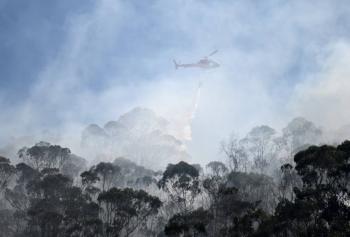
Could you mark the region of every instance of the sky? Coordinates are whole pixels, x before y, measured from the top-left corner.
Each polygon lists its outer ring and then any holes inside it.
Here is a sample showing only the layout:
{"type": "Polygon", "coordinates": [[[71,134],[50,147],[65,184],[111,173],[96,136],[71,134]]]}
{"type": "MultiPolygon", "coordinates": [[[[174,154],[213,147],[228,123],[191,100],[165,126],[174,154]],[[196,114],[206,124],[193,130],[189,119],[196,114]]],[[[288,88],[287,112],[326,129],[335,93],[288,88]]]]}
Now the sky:
{"type": "Polygon", "coordinates": [[[153,0],[147,1],[129,0],[74,0],[47,1],[41,0],[24,1],[16,0],[0,0],[0,143],[5,144],[10,137],[39,134],[49,130],[64,137],[75,137],[86,126],[91,123],[103,124],[110,120],[115,120],[121,115],[137,106],[149,108],[177,124],[187,123],[199,83],[203,84],[195,115],[191,121],[192,139],[186,143],[192,156],[207,160],[217,156],[220,141],[234,132],[244,134],[253,126],[264,124],[280,129],[295,116],[304,116],[322,127],[334,129],[350,123],[350,111],[348,107],[350,83],[350,3],[346,0],[291,1],[281,0],[254,1],[250,0],[224,0],[220,1],[198,0],[153,0]],[[212,70],[188,69],[175,70],[172,59],[189,64],[217,49],[218,53],[211,58],[220,63],[220,67],[212,70]]]}

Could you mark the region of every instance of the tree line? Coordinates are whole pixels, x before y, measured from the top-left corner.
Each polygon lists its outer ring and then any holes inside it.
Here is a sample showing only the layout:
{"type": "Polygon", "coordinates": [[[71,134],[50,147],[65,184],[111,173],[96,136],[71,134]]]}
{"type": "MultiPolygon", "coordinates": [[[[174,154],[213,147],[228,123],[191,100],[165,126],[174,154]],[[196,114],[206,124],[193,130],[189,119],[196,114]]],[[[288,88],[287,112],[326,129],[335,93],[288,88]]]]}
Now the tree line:
{"type": "Polygon", "coordinates": [[[136,164],[128,159],[119,157],[112,162],[100,162],[88,168],[84,159],[71,153],[70,149],[44,142],[38,143],[31,147],[24,147],[18,151],[19,162],[13,165],[7,157],[0,157],[0,236],[19,237],[23,236],[42,237],[77,237],[156,236],[160,237],[171,236],[209,236],[277,236],[285,237],[304,236],[350,236],[349,184],[350,166],[350,140],[337,145],[314,145],[306,146],[302,137],[314,138],[320,131],[314,127],[303,124],[302,129],[295,129],[292,125],[279,137],[274,135],[274,131],[266,126],[255,127],[242,139],[234,137],[222,143],[222,150],[227,158],[227,162],[211,161],[204,167],[182,161],[168,165],[164,171],[154,171],[136,164]]]}

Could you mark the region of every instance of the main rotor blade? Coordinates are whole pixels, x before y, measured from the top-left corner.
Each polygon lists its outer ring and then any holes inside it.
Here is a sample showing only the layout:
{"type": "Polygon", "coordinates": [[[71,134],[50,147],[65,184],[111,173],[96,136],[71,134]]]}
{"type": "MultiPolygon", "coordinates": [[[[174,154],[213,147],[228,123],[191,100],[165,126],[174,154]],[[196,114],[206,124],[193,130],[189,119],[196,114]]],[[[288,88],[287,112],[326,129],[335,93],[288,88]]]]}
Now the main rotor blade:
{"type": "Polygon", "coordinates": [[[209,57],[217,53],[219,51],[217,50],[214,51],[210,54],[207,56],[209,57]]]}

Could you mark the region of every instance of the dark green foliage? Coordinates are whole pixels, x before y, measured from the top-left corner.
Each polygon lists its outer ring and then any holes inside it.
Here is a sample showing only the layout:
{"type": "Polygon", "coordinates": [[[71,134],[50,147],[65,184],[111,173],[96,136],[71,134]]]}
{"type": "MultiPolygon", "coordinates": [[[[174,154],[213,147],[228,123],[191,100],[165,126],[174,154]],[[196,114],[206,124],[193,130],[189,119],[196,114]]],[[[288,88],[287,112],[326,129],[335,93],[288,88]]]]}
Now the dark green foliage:
{"type": "Polygon", "coordinates": [[[11,178],[15,173],[16,171],[15,167],[10,164],[10,160],[4,157],[0,156],[0,194],[6,189],[11,178]]]}
{"type": "Polygon", "coordinates": [[[228,176],[227,186],[234,187],[238,189],[241,196],[245,198],[246,201],[255,202],[260,201],[260,206],[266,211],[271,211],[274,209],[277,202],[277,198],[276,191],[277,193],[277,188],[272,178],[266,175],[262,174],[253,173],[235,172],[231,172],[228,176]]]}
{"type": "Polygon", "coordinates": [[[190,165],[182,161],[177,164],[169,164],[166,169],[161,179],[158,183],[158,186],[163,190],[168,193],[170,199],[180,212],[187,212],[193,209],[193,204],[197,195],[201,192],[200,188],[199,177],[199,172],[194,166],[190,165]]]}
{"type": "Polygon", "coordinates": [[[14,230],[11,228],[14,221],[13,216],[13,211],[8,209],[3,209],[1,210],[0,211],[0,236],[13,236],[14,234],[14,230]]]}
{"type": "Polygon", "coordinates": [[[280,199],[284,200],[282,199],[294,200],[295,195],[293,189],[297,187],[301,187],[302,183],[302,182],[296,171],[294,170],[292,165],[288,163],[283,165],[280,167],[281,175],[278,187],[280,194],[279,200],[280,199]]]}
{"type": "Polygon", "coordinates": [[[261,232],[269,233],[272,236],[350,236],[350,219],[349,194],[350,168],[349,164],[350,154],[350,142],[347,141],[337,147],[329,146],[312,146],[307,149],[296,154],[294,159],[296,163],[296,170],[304,183],[301,188],[294,188],[295,196],[294,202],[283,200],[279,203],[275,211],[275,215],[266,223],[266,227],[262,228],[261,232]]]}
{"type": "Polygon", "coordinates": [[[25,163],[29,164],[29,165],[38,170],[41,170],[45,168],[56,168],[61,169],[65,163],[70,157],[70,150],[67,148],[63,148],[58,145],[52,145],[45,142],[41,142],[29,148],[25,147],[19,150],[18,153],[19,158],[23,159],[25,163]]]}
{"type": "Polygon", "coordinates": [[[159,182],[159,187],[164,187],[168,181],[176,177],[178,177],[181,182],[187,182],[192,178],[196,178],[200,175],[198,171],[194,166],[190,165],[185,162],[182,161],[175,165],[171,164],[170,163],[167,167],[164,173],[162,178],[159,182]]]}
{"type": "Polygon", "coordinates": [[[38,171],[29,166],[24,163],[20,163],[16,165],[17,175],[18,173],[19,177],[17,181],[18,184],[22,184],[27,183],[32,180],[38,177],[40,174],[38,171]]]}
{"type": "MultiPolygon", "coordinates": [[[[210,162],[207,166],[208,173],[204,173],[195,166],[182,162],[168,165],[158,183],[156,173],[123,159],[117,159],[122,168],[114,163],[102,162],[79,175],[81,179],[77,179],[75,169],[62,168],[59,164],[60,151],[67,154],[63,148],[55,146],[50,150],[50,144],[40,143],[22,153],[27,164],[21,162],[14,167],[7,158],[0,157],[0,192],[2,204],[0,210],[0,236],[17,237],[78,237],[151,236],[192,236],[253,237],[260,236],[293,237],[306,236],[317,237],[350,236],[350,208],[349,204],[350,190],[350,142],[347,141],[338,146],[312,146],[296,154],[294,158],[295,164],[285,164],[281,166],[277,181],[264,174],[229,171],[224,164],[217,161],[210,162]],[[163,200],[151,195],[143,190],[152,191],[163,200]]],[[[265,128],[258,128],[259,133],[265,128]]]]}
{"type": "Polygon", "coordinates": [[[84,172],[80,174],[80,176],[82,180],[82,184],[83,186],[87,186],[92,185],[99,181],[100,181],[100,179],[97,174],[98,173],[91,171],[93,170],[88,170],[90,171],[84,171],[84,172]]]}
{"type": "Polygon", "coordinates": [[[98,205],[91,201],[89,197],[82,193],[80,188],[72,186],[72,181],[67,177],[59,173],[42,173],[40,178],[28,183],[27,188],[28,192],[31,197],[30,205],[28,209],[28,214],[29,218],[28,225],[28,232],[33,233],[39,236],[60,236],[60,233],[64,233],[65,236],[75,236],[84,233],[84,236],[97,236],[101,230],[102,224],[98,217],[99,209],[98,205]]]}
{"type": "Polygon", "coordinates": [[[239,191],[235,188],[231,188],[222,186],[219,190],[216,211],[216,217],[215,226],[212,227],[217,235],[226,236],[246,236],[249,234],[253,233],[253,221],[255,213],[259,212],[264,213],[261,210],[257,209],[259,202],[251,202],[247,201],[239,195],[239,191]]]}
{"type": "Polygon", "coordinates": [[[110,188],[114,179],[116,179],[120,172],[120,167],[108,162],[101,162],[95,166],[91,167],[90,172],[93,174],[90,174],[90,180],[95,182],[96,181],[100,181],[101,185],[102,191],[104,191],[110,188]],[[93,181],[93,176],[98,177],[98,179],[95,178],[93,181]]]}
{"type": "Polygon", "coordinates": [[[103,221],[105,222],[104,231],[108,236],[128,236],[138,227],[145,222],[147,217],[156,214],[161,205],[161,201],[156,197],[151,196],[142,190],[134,190],[129,188],[123,189],[113,188],[109,190],[101,193],[98,197],[98,201],[102,208],[103,221]]]}
{"type": "Polygon", "coordinates": [[[171,218],[166,226],[164,231],[167,236],[199,236],[207,234],[206,227],[210,221],[212,217],[208,211],[201,208],[196,210],[195,210],[185,214],[176,214],[171,218]]]}

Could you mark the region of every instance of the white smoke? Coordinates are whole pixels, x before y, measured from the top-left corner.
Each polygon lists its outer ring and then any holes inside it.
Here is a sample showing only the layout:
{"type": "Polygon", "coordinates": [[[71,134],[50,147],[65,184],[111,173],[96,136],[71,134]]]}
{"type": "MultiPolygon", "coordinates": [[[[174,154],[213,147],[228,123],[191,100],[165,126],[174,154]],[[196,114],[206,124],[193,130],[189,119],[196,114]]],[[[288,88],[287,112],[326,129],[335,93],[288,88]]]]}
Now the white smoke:
{"type": "Polygon", "coordinates": [[[297,86],[295,94],[295,98],[291,103],[291,107],[295,114],[299,114],[305,116],[311,120],[327,129],[336,129],[350,124],[350,112],[349,108],[350,96],[350,42],[346,41],[340,41],[329,46],[327,58],[323,59],[321,70],[297,86]]]}
{"type": "Polygon", "coordinates": [[[102,124],[107,121],[114,120],[131,109],[138,106],[149,108],[169,120],[173,125],[172,131],[177,137],[187,141],[188,148],[195,161],[204,163],[217,158],[219,142],[231,132],[244,133],[255,125],[266,124],[278,129],[295,116],[304,116],[324,126],[336,127],[347,123],[349,119],[347,107],[349,86],[348,79],[349,52],[347,26],[350,5],[345,1],[319,1],[317,5],[310,2],[298,0],[284,3],[276,1],[217,1],[153,1],[147,4],[150,10],[146,13],[137,5],[138,1],[101,0],[97,2],[91,11],[69,16],[64,27],[67,33],[59,54],[47,63],[38,76],[39,81],[28,89],[30,95],[26,101],[11,108],[4,107],[0,119],[0,141],[7,141],[9,136],[37,135],[37,139],[46,139],[41,132],[48,129],[56,140],[78,153],[81,130],[89,123],[102,124]],[[196,61],[216,48],[220,51],[214,58],[222,66],[214,70],[204,72],[196,69],[173,70],[172,58],[191,63],[196,61]],[[143,42],[138,35],[130,35],[127,42],[117,41],[129,33],[130,27],[137,27],[148,38],[143,42]],[[294,77],[294,66],[299,71],[298,82],[294,77]],[[150,52],[141,47],[134,49],[135,44],[151,48],[150,52]],[[198,79],[203,80],[203,86],[198,90],[198,79]],[[343,43],[335,44],[341,35],[344,39],[343,43]],[[325,48],[329,45],[335,45],[333,49],[325,48]]]}

